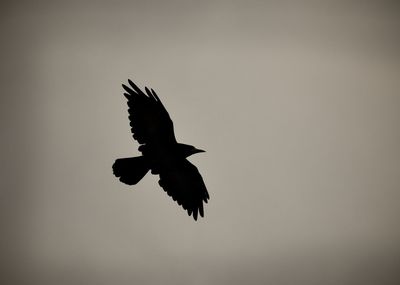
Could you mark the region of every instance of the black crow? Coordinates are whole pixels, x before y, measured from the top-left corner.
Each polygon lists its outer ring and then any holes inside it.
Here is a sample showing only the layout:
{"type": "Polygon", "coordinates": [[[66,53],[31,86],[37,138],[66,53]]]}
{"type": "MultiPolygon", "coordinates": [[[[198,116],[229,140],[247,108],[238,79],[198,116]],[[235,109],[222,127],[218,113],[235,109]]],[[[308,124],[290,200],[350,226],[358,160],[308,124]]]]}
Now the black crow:
{"type": "Polygon", "coordinates": [[[159,184],[169,196],[186,210],[197,221],[198,213],[204,218],[203,202],[208,203],[209,195],[201,175],[195,166],[186,159],[190,155],[205,151],[197,149],[193,146],[177,142],[174,133],[173,123],[167,111],[159,98],[153,89],[145,88],[146,93],[142,92],[131,80],[128,80],[130,87],[122,85],[126,93],[123,93],[127,99],[130,124],[133,138],[138,141],[140,145],[138,149],[142,154],[142,156],[117,159],[113,165],[113,173],[122,182],[129,185],[136,185],[150,169],[152,174],[159,174],[159,184]]]}

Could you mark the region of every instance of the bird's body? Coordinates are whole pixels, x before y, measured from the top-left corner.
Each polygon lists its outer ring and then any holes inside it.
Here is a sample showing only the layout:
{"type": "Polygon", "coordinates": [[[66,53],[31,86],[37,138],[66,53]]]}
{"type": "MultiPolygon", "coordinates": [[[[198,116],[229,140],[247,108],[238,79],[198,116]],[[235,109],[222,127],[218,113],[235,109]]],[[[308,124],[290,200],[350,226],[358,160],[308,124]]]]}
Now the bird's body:
{"type": "Polygon", "coordinates": [[[147,160],[150,164],[149,166],[153,174],[158,174],[159,169],[167,168],[171,166],[171,162],[179,161],[186,158],[191,155],[198,152],[204,152],[201,150],[197,150],[192,146],[184,144],[178,143],[174,143],[172,144],[167,144],[143,145],[139,147],[139,150],[142,154],[147,160]]]}
{"type": "Polygon", "coordinates": [[[195,221],[199,212],[200,216],[204,216],[203,202],[207,203],[209,196],[206,187],[202,178],[196,167],[185,158],[191,155],[200,152],[204,152],[190,145],[178,143],[175,138],[172,120],[170,118],[168,113],[155,92],[151,89],[145,88],[147,95],[140,90],[132,81],[128,80],[131,88],[123,85],[126,92],[124,95],[128,100],[130,124],[134,139],[138,141],[140,145],[139,150],[143,155],[138,157],[116,159],[113,169],[115,176],[119,177],[120,181],[129,185],[133,185],[139,182],[146,174],[150,169],[152,174],[158,174],[160,178],[159,185],[180,205],[187,211],[189,215],[193,214],[195,221]]]}

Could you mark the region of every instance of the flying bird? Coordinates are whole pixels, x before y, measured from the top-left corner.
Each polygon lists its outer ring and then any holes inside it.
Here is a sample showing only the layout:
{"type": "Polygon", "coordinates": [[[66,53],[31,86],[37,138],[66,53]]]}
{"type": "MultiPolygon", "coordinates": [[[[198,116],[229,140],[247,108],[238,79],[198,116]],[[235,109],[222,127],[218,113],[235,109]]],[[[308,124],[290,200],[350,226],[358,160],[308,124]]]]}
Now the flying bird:
{"type": "Polygon", "coordinates": [[[122,182],[129,185],[136,185],[146,174],[150,169],[152,174],[159,175],[159,184],[169,196],[186,210],[189,216],[193,215],[196,221],[199,213],[202,218],[204,214],[203,202],[207,203],[209,198],[208,192],[202,177],[196,167],[186,159],[186,158],[196,153],[205,152],[193,146],[177,142],[175,137],[173,123],[166,109],[153,89],[150,90],[145,86],[145,93],[130,80],[128,78],[129,86],[121,84],[125,91],[124,95],[127,99],[129,117],[131,129],[134,138],[140,145],[138,148],[142,155],[137,157],[121,158],[117,159],[113,165],[113,173],[122,182]]]}

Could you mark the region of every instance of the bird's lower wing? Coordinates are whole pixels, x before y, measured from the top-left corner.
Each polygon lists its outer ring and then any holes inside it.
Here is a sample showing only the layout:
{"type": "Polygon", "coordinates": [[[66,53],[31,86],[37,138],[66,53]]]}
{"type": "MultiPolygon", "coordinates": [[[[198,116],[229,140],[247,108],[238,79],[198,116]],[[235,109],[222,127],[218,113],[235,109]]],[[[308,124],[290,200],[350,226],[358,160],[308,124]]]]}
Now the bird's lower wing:
{"type": "Polygon", "coordinates": [[[180,205],[188,212],[189,216],[193,214],[193,217],[196,221],[199,213],[201,217],[204,217],[204,213],[203,202],[208,203],[209,195],[202,177],[196,167],[187,160],[183,159],[174,163],[170,167],[161,169],[159,175],[160,177],[159,184],[169,196],[180,205]]]}

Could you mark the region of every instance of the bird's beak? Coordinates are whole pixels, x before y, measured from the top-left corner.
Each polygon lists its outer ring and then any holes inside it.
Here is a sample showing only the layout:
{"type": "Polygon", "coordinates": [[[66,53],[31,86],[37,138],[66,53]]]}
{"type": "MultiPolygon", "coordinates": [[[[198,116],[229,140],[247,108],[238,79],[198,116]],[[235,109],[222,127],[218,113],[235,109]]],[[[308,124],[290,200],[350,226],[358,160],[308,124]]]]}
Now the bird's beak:
{"type": "Polygon", "coordinates": [[[200,153],[205,152],[205,150],[197,149],[195,149],[195,153],[200,153]]]}

